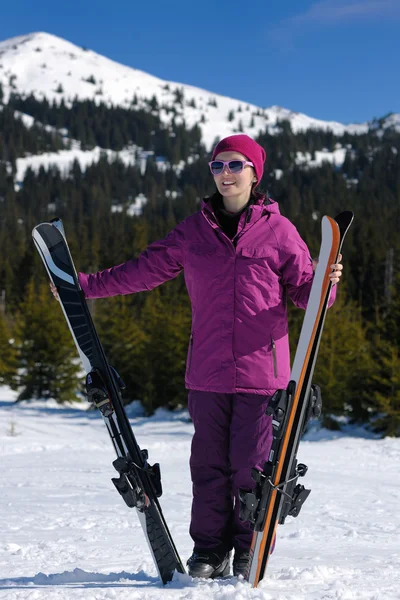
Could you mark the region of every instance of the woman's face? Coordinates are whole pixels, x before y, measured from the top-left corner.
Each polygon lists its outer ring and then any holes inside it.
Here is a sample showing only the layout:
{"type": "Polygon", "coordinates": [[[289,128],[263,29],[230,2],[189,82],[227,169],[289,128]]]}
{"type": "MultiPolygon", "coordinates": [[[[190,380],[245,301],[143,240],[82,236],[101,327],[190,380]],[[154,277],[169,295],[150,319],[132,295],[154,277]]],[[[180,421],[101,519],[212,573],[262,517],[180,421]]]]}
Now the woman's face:
{"type": "MultiPolygon", "coordinates": [[[[225,166],[224,171],[219,175],[213,175],[216,186],[221,195],[229,198],[250,196],[252,186],[256,179],[254,169],[247,164],[242,171],[242,172],[234,174],[228,172],[227,166],[225,166]]],[[[217,154],[214,160],[230,161],[235,159],[247,161],[248,159],[240,153],[231,151],[228,151],[217,154]]]]}

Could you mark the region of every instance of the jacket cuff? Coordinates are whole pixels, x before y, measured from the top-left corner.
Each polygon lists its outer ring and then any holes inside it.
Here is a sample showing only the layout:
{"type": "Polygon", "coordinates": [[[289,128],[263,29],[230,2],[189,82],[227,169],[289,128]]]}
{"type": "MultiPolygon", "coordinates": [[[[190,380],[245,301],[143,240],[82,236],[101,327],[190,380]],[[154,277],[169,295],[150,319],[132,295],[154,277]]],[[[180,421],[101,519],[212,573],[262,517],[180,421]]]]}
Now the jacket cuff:
{"type": "Polygon", "coordinates": [[[88,281],[89,275],[79,272],[78,275],[78,280],[84,294],[85,298],[90,298],[88,281]]]}

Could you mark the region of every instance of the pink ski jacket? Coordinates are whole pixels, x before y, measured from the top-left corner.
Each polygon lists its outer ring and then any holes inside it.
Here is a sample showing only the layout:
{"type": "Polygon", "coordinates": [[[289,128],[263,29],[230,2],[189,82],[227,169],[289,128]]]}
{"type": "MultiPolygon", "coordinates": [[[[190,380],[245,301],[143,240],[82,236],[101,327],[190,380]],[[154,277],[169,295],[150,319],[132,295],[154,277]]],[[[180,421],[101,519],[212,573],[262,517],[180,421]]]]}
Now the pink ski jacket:
{"type": "MultiPolygon", "coordinates": [[[[183,272],[192,306],[192,328],[188,351],[185,382],[188,389],[226,393],[242,392],[266,395],[289,384],[290,364],[286,300],[288,296],[298,307],[306,309],[313,278],[312,260],[306,245],[291,222],[280,214],[277,202],[261,198],[241,215],[236,236],[231,240],[224,234],[217,221],[210,202],[203,201],[202,210],[190,216],[173,229],[165,239],[152,243],[139,257],[109,269],[93,274],[79,273],[79,280],[86,298],[98,298],[150,290],[183,272]]],[[[337,292],[333,286],[329,306],[333,303],[337,292]]]]}

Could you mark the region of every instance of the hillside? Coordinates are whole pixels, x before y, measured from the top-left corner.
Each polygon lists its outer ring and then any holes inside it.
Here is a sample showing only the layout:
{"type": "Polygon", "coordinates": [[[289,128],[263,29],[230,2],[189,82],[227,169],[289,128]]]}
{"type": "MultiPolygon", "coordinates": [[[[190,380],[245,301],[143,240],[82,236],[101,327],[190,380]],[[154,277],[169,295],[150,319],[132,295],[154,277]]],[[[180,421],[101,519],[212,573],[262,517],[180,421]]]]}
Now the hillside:
{"type": "MultiPolygon", "coordinates": [[[[277,106],[260,107],[184,84],[160,79],[144,72],[118,63],[87,49],[81,48],[65,40],[46,33],[41,32],[21,36],[0,42],[0,82],[3,86],[6,102],[10,92],[25,95],[33,93],[37,97],[59,102],[63,99],[68,104],[75,98],[79,100],[94,99],[99,102],[127,108],[132,105],[132,99],[137,96],[139,108],[148,106],[147,101],[154,97],[161,108],[160,114],[163,121],[167,123],[171,120],[170,108],[178,108],[180,117],[190,129],[195,123],[200,125],[205,145],[210,148],[216,137],[222,137],[241,129],[253,137],[261,130],[273,133],[277,124],[283,120],[288,120],[294,133],[311,129],[329,130],[338,135],[345,133],[365,133],[373,123],[344,125],[340,123],[324,121],[277,106]],[[206,122],[200,122],[203,115],[206,122]],[[184,102],[179,102],[182,94],[184,102]],[[230,113],[232,118],[228,121],[230,113]]],[[[386,125],[400,127],[400,115],[392,115],[386,125]]]]}

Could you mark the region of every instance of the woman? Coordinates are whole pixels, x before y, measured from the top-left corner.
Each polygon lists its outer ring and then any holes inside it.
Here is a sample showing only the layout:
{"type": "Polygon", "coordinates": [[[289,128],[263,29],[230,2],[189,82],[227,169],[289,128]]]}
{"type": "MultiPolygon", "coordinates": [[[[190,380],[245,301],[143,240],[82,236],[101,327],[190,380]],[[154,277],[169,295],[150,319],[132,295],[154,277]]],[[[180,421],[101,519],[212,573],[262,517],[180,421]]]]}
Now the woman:
{"type": "MultiPolygon", "coordinates": [[[[238,488],[253,488],[250,470],[265,463],[272,439],[270,418],[264,415],[268,402],[276,389],[287,387],[290,371],[286,299],[288,295],[298,307],[306,308],[313,278],[313,263],[307,247],[292,224],[280,215],[277,203],[255,190],[263,175],[265,153],[263,148],[246,135],[234,135],[221,140],[214,149],[209,165],[218,191],[203,202],[201,210],[183,221],[163,240],[152,243],[138,258],[104,271],[89,275],[79,273],[79,280],[86,298],[97,298],[150,290],[183,271],[192,306],[192,330],[189,344],[186,373],[186,386],[189,390],[188,405],[194,428],[190,463],[193,486],[193,499],[190,532],[195,549],[188,562],[191,576],[214,577],[229,574],[230,551],[234,548],[233,575],[240,575],[246,566],[253,533],[248,524],[239,520],[238,488]]],[[[342,264],[332,265],[331,280],[335,285],[341,276],[342,264]]],[[[331,289],[330,306],[335,298],[335,288],[331,289]]]]}

